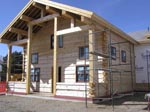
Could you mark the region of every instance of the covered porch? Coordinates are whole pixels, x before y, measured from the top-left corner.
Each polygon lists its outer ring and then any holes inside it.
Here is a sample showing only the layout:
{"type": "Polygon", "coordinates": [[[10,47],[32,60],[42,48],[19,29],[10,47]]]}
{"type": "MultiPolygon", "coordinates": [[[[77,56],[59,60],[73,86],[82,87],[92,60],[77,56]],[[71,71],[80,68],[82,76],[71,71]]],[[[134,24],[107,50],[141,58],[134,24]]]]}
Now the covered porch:
{"type": "MultiPolygon", "coordinates": [[[[58,5],[50,1],[45,1],[31,0],[25,7],[16,17],[4,31],[1,36],[0,42],[8,44],[8,49],[7,72],[7,92],[10,93],[31,94],[35,92],[47,93],[54,96],[65,96],[84,97],[86,96],[85,91],[86,91],[85,84],[89,89],[90,87],[88,83],[76,83],[76,81],[72,82],[59,82],[58,75],[60,63],[58,57],[59,59],[59,50],[57,42],[60,35],[76,34],[80,35],[79,32],[86,32],[88,35],[89,44],[88,42],[87,46],[89,46],[89,52],[94,52],[94,45],[90,43],[95,43],[94,37],[93,33],[96,26],[90,26],[91,22],[88,18],[92,18],[92,12],[70,7],[71,8],[67,10],[68,6],[65,6],[67,8],[63,8],[64,6],[59,4],[59,7],[54,7],[58,5]],[[39,38],[39,33],[45,35],[44,29],[50,28],[46,24],[52,23],[51,29],[47,29],[53,34],[53,51],[47,51],[48,55],[46,54],[47,58],[51,66],[51,68],[49,66],[43,64],[35,65],[38,58],[37,54],[34,52],[34,46],[36,43],[36,38],[39,38]],[[23,64],[22,62],[23,67],[22,80],[20,81],[11,81],[11,62],[12,46],[19,46],[23,47],[23,64]],[[37,69],[41,67],[52,70],[47,75],[48,79],[41,82],[42,73],[44,73],[44,69],[37,69]],[[61,27],[60,19],[69,21],[66,26],[61,27]],[[41,77],[35,77],[39,75],[41,77]],[[78,13],[81,11],[82,13],[78,13]]],[[[89,82],[93,84],[93,70],[90,70],[89,73],[90,75],[89,82]]],[[[94,62],[90,61],[88,65],[90,69],[94,67],[94,62]]],[[[94,56],[89,53],[89,60],[94,60],[94,56]]],[[[42,61],[43,52],[40,52],[38,55],[42,56],[38,59],[42,61]]],[[[43,38],[44,42],[49,40],[44,39],[43,38]]],[[[41,46],[37,45],[39,50],[41,46]]],[[[38,40],[42,43],[42,39],[38,40]]],[[[90,97],[90,95],[87,96],[90,97]]]]}

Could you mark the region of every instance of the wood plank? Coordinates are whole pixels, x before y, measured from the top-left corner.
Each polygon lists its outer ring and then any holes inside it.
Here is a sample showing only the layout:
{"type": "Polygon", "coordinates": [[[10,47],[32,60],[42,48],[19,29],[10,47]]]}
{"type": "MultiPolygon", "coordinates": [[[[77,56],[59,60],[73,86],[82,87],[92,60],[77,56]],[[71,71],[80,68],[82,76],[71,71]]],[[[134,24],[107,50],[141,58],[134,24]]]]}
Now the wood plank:
{"type": "Polygon", "coordinates": [[[22,39],[24,40],[20,40],[9,43],[10,46],[14,45],[18,46],[24,44],[26,44],[28,40],[29,39],[22,39]]]}
{"type": "Polygon", "coordinates": [[[50,15],[37,19],[30,22],[30,24],[34,25],[42,23],[50,20],[54,19],[54,18],[59,16],[59,14],[54,14],[50,15]]]}
{"type": "Polygon", "coordinates": [[[8,30],[11,32],[18,34],[18,33],[22,35],[28,36],[28,35],[27,31],[19,29],[12,27],[8,30]]]}
{"type": "Polygon", "coordinates": [[[85,26],[80,26],[72,28],[62,30],[58,31],[57,32],[57,36],[59,35],[70,34],[68,33],[73,33],[81,31],[85,31],[90,29],[90,26],[88,25],[83,25],[85,26]]]}
{"type": "Polygon", "coordinates": [[[46,6],[46,11],[50,13],[56,13],[61,14],[61,10],[53,8],[54,7],[46,6]]]}

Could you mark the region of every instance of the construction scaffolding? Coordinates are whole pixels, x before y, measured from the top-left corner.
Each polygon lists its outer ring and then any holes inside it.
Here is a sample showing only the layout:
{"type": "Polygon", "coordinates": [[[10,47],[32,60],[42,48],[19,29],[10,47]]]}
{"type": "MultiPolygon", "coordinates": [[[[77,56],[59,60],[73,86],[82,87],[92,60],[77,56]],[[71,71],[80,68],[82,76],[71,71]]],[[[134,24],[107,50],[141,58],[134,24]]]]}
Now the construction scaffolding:
{"type": "MultiPolygon", "coordinates": [[[[107,29],[100,31],[96,31],[93,33],[86,36],[85,37],[85,45],[87,45],[87,41],[88,42],[94,46],[95,48],[93,52],[89,52],[89,54],[91,54],[95,57],[94,60],[89,60],[85,59],[85,67],[88,60],[90,63],[91,61],[94,62],[94,67],[88,71],[92,70],[94,74],[94,82],[95,88],[93,89],[92,87],[91,89],[96,92],[95,97],[92,99],[100,101],[111,100],[112,100],[112,105],[114,108],[114,98],[119,98],[126,95],[131,95],[126,93],[129,92],[133,95],[134,89],[134,69],[133,65],[134,61],[134,55],[132,54],[134,51],[134,45],[128,41],[121,39],[116,40],[118,39],[113,35],[112,37],[112,33],[111,30],[107,29]],[[94,35],[95,41],[95,43],[89,41],[88,39],[89,35],[94,35]],[[127,85],[127,88],[124,87],[127,85]],[[130,87],[131,85],[131,89],[130,87]]],[[[86,90],[85,92],[87,92],[87,87],[86,90]]],[[[86,106],[87,108],[87,104],[86,102],[86,106]]]]}

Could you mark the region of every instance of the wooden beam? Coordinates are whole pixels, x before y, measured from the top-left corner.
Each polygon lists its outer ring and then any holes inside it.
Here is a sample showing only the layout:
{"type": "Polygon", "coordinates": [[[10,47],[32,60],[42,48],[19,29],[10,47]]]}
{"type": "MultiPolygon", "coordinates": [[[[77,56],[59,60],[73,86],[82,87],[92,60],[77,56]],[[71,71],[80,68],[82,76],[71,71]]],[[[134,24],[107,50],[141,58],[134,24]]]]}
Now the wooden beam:
{"type": "Polygon", "coordinates": [[[7,73],[6,82],[8,83],[10,79],[11,71],[11,56],[12,50],[12,46],[9,46],[8,44],[8,51],[7,64],[7,73]]]}
{"type": "Polygon", "coordinates": [[[55,17],[54,22],[54,52],[53,65],[54,66],[53,69],[53,95],[56,95],[56,88],[57,74],[57,53],[58,49],[57,46],[58,48],[57,43],[57,34],[56,36],[57,30],[57,17],[55,17]]]}
{"type": "Polygon", "coordinates": [[[36,20],[31,21],[30,24],[35,25],[48,21],[54,19],[54,18],[59,16],[59,14],[54,14],[50,15],[40,18],[36,20]]]}
{"type": "Polygon", "coordinates": [[[32,4],[32,5],[37,8],[41,10],[45,10],[45,7],[42,5],[35,2],[32,4]]]}
{"type": "Polygon", "coordinates": [[[72,28],[62,30],[58,31],[57,32],[57,36],[59,35],[70,34],[68,33],[73,33],[81,31],[89,30],[90,29],[89,25],[84,25],[86,26],[80,26],[72,28]]]}
{"type": "Polygon", "coordinates": [[[34,19],[25,15],[23,15],[19,18],[22,20],[27,22],[31,22],[33,19],[34,21],[34,19]]]}
{"type": "Polygon", "coordinates": [[[6,44],[10,43],[10,40],[2,39],[0,39],[0,43],[6,43],[6,44]]]}
{"type": "Polygon", "coordinates": [[[21,30],[22,29],[13,28],[13,27],[9,29],[9,31],[14,33],[18,34],[18,33],[22,35],[28,36],[28,35],[27,31],[21,30]]]}
{"type": "Polygon", "coordinates": [[[46,6],[46,11],[50,13],[50,14],[53,13],[61,14],[61,10],[53,8],[53,7],[46,6]]]}
{"type": "MultiPolygon", "coordinates": [[[[30,17],[23,15],[19,18],[22,20],[26,22],[30,22],[34,20],[35,19],[30,17]]],[[[43,17],[44,13],[45,12],[41,11],[41,17],[43,17]],[[42,15],[42,13],[43,13],[43,14],[42,15]]],[[[38,26],[43,27],[45,25],[41,24],[38,24],[38,26]]]]}
{"type": "Polygon", "coordinates": [[[17,46],[25,44],[28,42],[28,39],[22,39],[24,40],[20,40],[12,42],[9,44],[10,46],[15,45],[17,46]]]}
{"type": "Polygon", "coordinates": [[[27,67],[26,80],[26,93],[29,94],[30,92],[30,82],[31,84],[30,80],[31,68],[31,51],[32,37],[32,28],[33,26],[29,24],[28,27],[28,36],[27,49],[27,67]]]}

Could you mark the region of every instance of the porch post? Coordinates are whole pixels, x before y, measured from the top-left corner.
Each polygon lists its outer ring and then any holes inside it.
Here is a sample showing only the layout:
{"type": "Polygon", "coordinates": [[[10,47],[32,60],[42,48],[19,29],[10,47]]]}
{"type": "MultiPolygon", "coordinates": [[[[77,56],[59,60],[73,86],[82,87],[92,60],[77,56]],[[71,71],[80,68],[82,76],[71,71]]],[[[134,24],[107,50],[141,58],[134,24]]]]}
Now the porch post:
{"type": "MultiPolygon", "coordinates": [[[[89,92],[91,97],[95,96],[94,95],[93,87],[94,85],[94,77],[96,76],[93,76],[97,74],[94,74],[94,61],[89,61],[89,70],[90,68],[89,73],[89,77],[90,91],[89,92]]],[[[89,52],[94,52],[95,48],[95,37],[94,30],[89,30],[89,52]]],[[[95,56],[94,55],[90,53],[89,56],[89,60],[94,60],[95,58],[95,56]]]]}
{"type": "Polygon", "coordinates": [[[8,51],[7,64],[7,79],[6,77],[7,84],[10,79],[11,71],[11,56],[12,50],[12,46],[9,46],[8,44],[8,51]]]}
{"type": "Polygon", "coordinates": [[[32,25],[29,24],[28,27],[28,36],[27,49],[27,67],[26,80],[26,93],[29,94],[30,92],[30,80],[31,66],[31,50],[32,36],[32,25]]]}
{"type": "Polygon", "coordinates": [[[54,53],[53,58],[54,56],[53,61],[53,67],[54,65],[53,69],[54,73],[53,71],[53,80],[52,78],[53,82],[53,95],[56,95],[56,88],[57,74],[57,33],[56,35],[57,31],[57,17],[55,17],[54,20],[54,53]]]}

